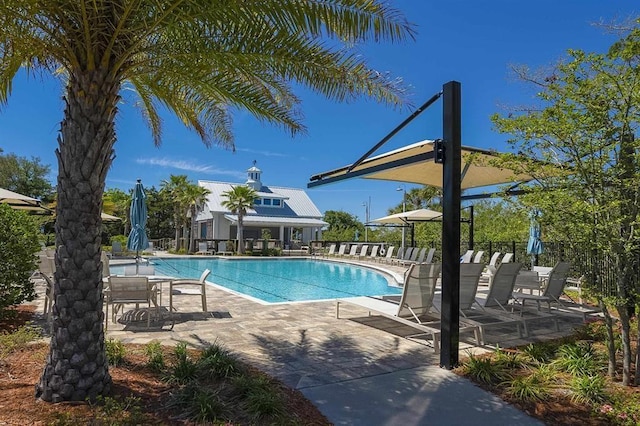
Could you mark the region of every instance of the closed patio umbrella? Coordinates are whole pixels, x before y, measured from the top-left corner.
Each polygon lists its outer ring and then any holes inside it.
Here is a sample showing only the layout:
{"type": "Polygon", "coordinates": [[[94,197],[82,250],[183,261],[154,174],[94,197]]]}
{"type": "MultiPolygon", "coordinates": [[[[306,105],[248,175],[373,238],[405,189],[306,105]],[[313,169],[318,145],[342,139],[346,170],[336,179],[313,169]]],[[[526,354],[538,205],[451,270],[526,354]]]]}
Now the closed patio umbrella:
{"type": "Polygon", "coordinates": [[[543,253],[544,249],[544,245],[541,239],[541,228],[539,220],[541,213],[538,209],[534,209],[529,215],[530,219],[530,229],[529,238],[527,246],[527,254],[532,255],[533,259],[533,266],[537,266],[538,262],[538,256],[543,253]]]}
{"type": "Polygon", "coordinates": [[[140,179],[138,179],[133,194],[130,209],[130,215],[131,231],[128,237],[127,244],[127,248],[132,251],[136,251],[136,275],[138,274],[139,252],[146,249],[148,247],[149,243],[145,228],[147,219],[147,214],[146,197],[143,186],[140,179]]]}

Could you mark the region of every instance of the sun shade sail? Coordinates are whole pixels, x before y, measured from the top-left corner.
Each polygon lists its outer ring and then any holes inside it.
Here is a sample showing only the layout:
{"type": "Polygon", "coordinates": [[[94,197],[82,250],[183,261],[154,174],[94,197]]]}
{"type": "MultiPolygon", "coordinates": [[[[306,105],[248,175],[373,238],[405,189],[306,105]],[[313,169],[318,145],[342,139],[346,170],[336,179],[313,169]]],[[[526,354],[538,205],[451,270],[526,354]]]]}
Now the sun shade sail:
{"type": "Polygon", "coordinates": [[[0,203],[5,203],[14,209],[21,210],[33,211],[38,212],[45,212],[48,210],[40,205],[40,201],[34,198],[11,191],[1,188],[0,189],[0,203]]]}
{"type": "MultiPolygon", "coordinates": [[[[351,178],[358,177],[370,179],[395,181],[426,185],[442,188],[442,165],[434,162],[434,140],[425,140],[364,160],[350,171],[350,165],[312,176],[308,184],[310,188],[351,178]]],[[[509,169],[499,167],[495,165],[499,154],[486,150],[463,146],[461,152],[462,163],[461,168],[461,189],[465,189],[496,185],[512,182],[520,182],[532,180],[532,176],[525,174],[518,174],[509,169]]]]}
{"type": "Polygon", "coordinates": [[[398,213],[372,220],[371,222],[383,224],[404,224],[410,222],[414,222],[435,221],[442,220],[442,213],[440,212],[428,209],[419,209],[405,212],[398,213]]]}

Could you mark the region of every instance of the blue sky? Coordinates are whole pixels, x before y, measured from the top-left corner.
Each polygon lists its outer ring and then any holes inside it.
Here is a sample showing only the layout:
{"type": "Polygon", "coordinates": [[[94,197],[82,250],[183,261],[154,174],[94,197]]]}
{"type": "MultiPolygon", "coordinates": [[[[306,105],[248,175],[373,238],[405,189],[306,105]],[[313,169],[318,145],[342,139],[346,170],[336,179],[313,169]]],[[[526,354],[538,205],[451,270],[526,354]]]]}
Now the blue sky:
{"type": "MultiPolygon", "coordinates": [[[[616,39],[594,24],[640,15],[640,5],[632,0],[540,0],[536,1],[494,0],[483,1],[467,0],[432,1],[424,0],[394,0],[394,4],[417,26],[417,41],[401,44],[366,45],[359,48],[375,69],[400,77],[411,87],[413,105],[417,107],[441,89],[447,81],[456,80],[462,83],[463,145],[505,150],[507,136],[493,132],[489,116],[507,106],[532,103],[532,92],[509,76],[509,64],[525,64],[533,68],[549,65],[564,57],[568,48],[602,52],[616,39]]],[[[125,103],[121,107],[117,122],[116,158],[107,177],[106,187],[129,190],[140,177],[145,186],[158,185],[172,174],[185,174],[193,181],[200,179],[242,183],[246,178],[246,171],[256,159],[265,185],[305,188],[311,175],[353,162],[406,118],[412,110],[397,110],[366,100],[345,104],[337,104],[302,90],[303,107],[308,134],[292,139],[284,130],[261,124],[246,113],[239,113],[234,118],[236,153],[215,147],[207,149],[195,134],[188,131],[173,116],[164,116],[163,146],[155,148],[151,136],[138,111],[125,103]]],[[[20,74],[15,81],[9,104],[0,111],[0,147],[6,153],[39,158],[52,169],[51,179],[54,184],[58,166],[55,157],[57,131],[62,115],[61,87],[53,78],[20,74]]],[[[371,200],[370,218],[387,215],[387,209],[401,202],[398,183],[355,179],[307,191],[320,210],[343,210],[365,219],[365,203],[371,200]]],[[[421,140],[441,137],[441,102],[437,102],[376,153],[380,153],[421,140]]]]}

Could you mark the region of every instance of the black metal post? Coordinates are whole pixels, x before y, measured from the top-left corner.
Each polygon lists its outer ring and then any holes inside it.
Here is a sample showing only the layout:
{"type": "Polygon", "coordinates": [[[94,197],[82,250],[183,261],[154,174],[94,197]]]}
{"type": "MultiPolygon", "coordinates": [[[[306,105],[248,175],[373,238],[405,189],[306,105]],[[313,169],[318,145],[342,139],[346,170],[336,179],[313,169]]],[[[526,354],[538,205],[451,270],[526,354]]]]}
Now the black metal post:
{"type": "Polygon", "coordinates": [[[469,237],[468,250],[473,250],[474,248],[474,206],[470,204],[469,209],[470,218],[469,221],[469,237]]]}
{"type": "Polygon", "coordinates": [[[443,85],[443,142],[444,148],[443,187],[442,264],[441,346],[440,366],[449,369],[456,367],[459,359],[459,319],[460,253],[460,221],[461,199],[461,86],[459,82],[451,81],[443,85]]]}
{"type": "Polygon", "coordinates": [[[415,223],[412,223],[411,226],[411,247],[416,247],[415,242],[415,223]]]}

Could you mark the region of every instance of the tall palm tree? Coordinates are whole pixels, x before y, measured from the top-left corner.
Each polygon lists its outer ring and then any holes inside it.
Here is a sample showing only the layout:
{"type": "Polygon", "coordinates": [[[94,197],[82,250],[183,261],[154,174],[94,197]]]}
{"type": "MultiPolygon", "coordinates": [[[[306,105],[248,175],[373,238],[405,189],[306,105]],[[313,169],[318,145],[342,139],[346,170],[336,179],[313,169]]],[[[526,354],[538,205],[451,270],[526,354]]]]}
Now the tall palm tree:
{"type": "Polygon", "coordinates": [[[93,399],[109,390],[111,383],[104,346],[102,281],[99,266],[102,197],[106,176],[114,158],[115,122],[123,88],[135,93],[156,145],[161,143],[161,120],[159,106],[173,112],[209,146],[214,143],[233,149],[231,111],[246,110],[261,120],[282,127],[293,135],[306,131],[294,87],[306,87],[335,101],[348,101],[364,95],[393,106],[405,103],[405,92],[398,81],[369,68],[357,49],[361,42],[385,40],[396,42],[413,38],[414,30],[401,13],[381,0],[263,0],[259,1],[113,0],[7,0],[0,3],[0,103],[7,103],[15,76],[23,66],[31,72],[49,72],[64,79],[64,110],[56,153],[58,159],[56,241],[57,248],[53,324],[50,355],[35,394],[45,401],[93,399]]]}
{"type": "Polygon", "coordinates": [[[190,248],[189,250],[192,254],[195,250],[195,245],[196,219],[198,214],[211,191],[204,187],[194,184],[190,184],[186,189],[184,196],[184,200],[189,207],[190,217],[190,230],[189,234],[190,240],[190,248]]]}
{"type": "Polygon", "coordinates": [[[177,251],[180,247],[180,241],[181,231],[186,221],[187,213],[189,206],[186,194],[191,183],[188,180],[187,175],[171,175],[169,180],[163,180],[161,183],[161,190],[169,194],[173,208],[173,223],[175,231],[175,248],[177,251]]]}
{"type": "Polygon", "coordinates": [[[229,209],[233,213],[237,215],[237,229],[238,253],[243,254],[244,252],[243,235],[243,219],[246,214],[248,209],[252,208],[257,196],[256,191],[249,187],[243,185],[233,186],[231,190],[223,192],[222,196],[228,198],[221,202],[222,207],[229,209]]]}

